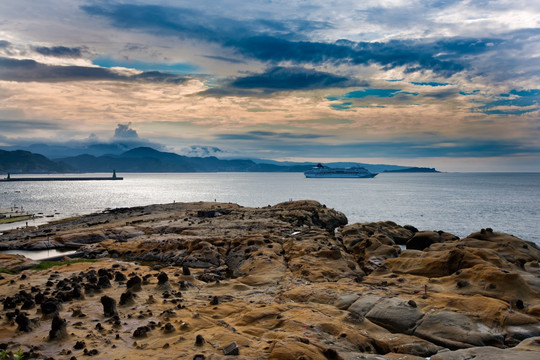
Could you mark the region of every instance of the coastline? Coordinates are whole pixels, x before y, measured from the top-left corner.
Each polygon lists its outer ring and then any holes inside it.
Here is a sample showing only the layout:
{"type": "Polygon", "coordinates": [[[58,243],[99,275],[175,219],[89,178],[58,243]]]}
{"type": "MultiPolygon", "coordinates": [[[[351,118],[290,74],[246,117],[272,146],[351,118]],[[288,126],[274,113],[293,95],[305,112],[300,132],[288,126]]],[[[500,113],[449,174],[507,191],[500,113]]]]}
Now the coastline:
{"type": "Polygon", "coordinates": [[[0,297],[5,307],[1,313],[7,324],[0,337],[10,341],[8,349],[15,352],[20,345],[25,352],[66,359],[97,350],[96,358],[104,358],[113,350],[116,358],[155,357],[156,353],[173,351],[184,358],[214,358],[237,352],[239,358],[297,359],[301,356],[313,359],[353,359],[362,356],[367,359],[423,358],[452,359],[463,354],[501,358],[534,359],[540,355],[540,281],[540,251],[536,244],[486,229],[460,239],[446,232],[420,231],[411,226],[401,226],[389,221],[348,225],[344,214],[313,201],[294,201],[261,208],[248,208],[229,203],[197,202],[123,208],[31,228],[23,232],[9,231],[0,236],[0,247],[38,249],[51,245],[60,248],[77,243],[84,258],[98,259],[97,263],[76,263],[46,270],[24,270],[24,258],[2,256],[1,268],[18,265],[17,274],[1,274],[0,297]],[[44,314],[44,297],[57,304],[55,313],[65,324],[65,334],[48,342],[54,316],[44,314]],[[104,296],[114,298],[117,314],[107,313],[101,302],[104,296]],[[77,341],[86,341],[85,348],[73,349],[77,341]],[[31,289],[47,282],[47,289],[31,289]],[[128,289],[130,282],[139,284],[136,289],[128,289]],[[39,304],[35,295],[46,293],[39,304]],[[25,344],[39,344],[35,350],[25,344]]]}

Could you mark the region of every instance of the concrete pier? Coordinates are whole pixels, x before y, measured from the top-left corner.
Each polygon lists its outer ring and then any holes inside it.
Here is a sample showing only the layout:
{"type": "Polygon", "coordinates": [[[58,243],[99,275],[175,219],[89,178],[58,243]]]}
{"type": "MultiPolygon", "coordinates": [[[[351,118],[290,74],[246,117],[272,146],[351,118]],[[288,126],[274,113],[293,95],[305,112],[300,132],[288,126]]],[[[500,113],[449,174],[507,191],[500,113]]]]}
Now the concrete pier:
{"type": "Polygon", "coordinates": [[[15,177],[11,177],[11,173],[5,178],[0,180],[2,182],[25,181],[87,181],[92,180],[90,181],[103,180],[123,180],[123,177],[118,177],[115,171],[113,171],[113,177],[19,177],[21,178],[15,177]]]}

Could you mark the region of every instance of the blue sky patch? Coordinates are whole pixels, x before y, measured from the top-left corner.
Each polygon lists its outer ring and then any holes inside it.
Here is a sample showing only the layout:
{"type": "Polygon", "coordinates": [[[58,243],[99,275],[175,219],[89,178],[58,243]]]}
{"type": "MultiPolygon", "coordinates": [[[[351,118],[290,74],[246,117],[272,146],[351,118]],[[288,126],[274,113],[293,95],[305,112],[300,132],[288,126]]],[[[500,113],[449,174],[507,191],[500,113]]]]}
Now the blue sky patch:
{"type": "Polygon", "coordinates": [[[118,60],[110,58],[97,58],[92,62],[96,65],[107,68],[118,67],[131,68],[147,72],[152,71],[157,71],[170,73],[175,74],[187,74],[196,72],[200,70],[199,67],[193,64],[185,63],[175,63],[171,64],[159,63],[150,63],[139,61],[122,60],[118,60]]]}
{"type": "Polygon", "coordinates": [[[507,93],[498,94],[501,99],[489,102],[477,108],[477,110],[483,113],[493,115],[519,115],[535,111],[540,110],[540,89],[520,90],[514,89],[507,93]],[[501,109],[501,107],[513,107],[506,109],[501,109]],[[524,109],[519,109],[519,107],[526,108],[524,109]]]}
{"type": "Polygon", "coordinates": [[[352,101],[345,101],[348,100],[354,99],[373,98],[392,98],[398,95],[408,95],[417,96],[418,93],[402,91],[401,89],[383,89],[369,88],[367,89],[354,91],[341,95],[329,96],[325,98],[330,101],[344,101],[340,104],[333,104],[329,106],[336,110],[349,110],[356,107],[373,107],[364,105],[355,106],[352,101]]]}
{"type": "Polygon", "coordinates": [[[425,86],[430,86],[435,87],[451,85],[451,83],[447,83],[431,82],[412,82],[410,83],[414,85],[425,86]]]}

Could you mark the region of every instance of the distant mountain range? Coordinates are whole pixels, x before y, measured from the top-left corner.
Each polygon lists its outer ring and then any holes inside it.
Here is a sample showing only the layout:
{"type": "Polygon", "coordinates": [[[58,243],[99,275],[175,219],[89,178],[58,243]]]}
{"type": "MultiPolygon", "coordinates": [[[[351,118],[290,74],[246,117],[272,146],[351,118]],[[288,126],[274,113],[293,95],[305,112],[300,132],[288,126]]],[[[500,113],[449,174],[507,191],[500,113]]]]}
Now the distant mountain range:
{"type": "MultiPolygon", "coordinates": [[[[205,157],[190,157],[168,152],[162,152],[149,147],[139,147],[124,152],[118,155],[108,155],[96,156],[87,154],[62,158],[51,160],[42,155],[26,151],[8,151],[0,150],[0,173],[56,173],[79,172],[111,172],[115,170],[119,172],[254,172],[303,172],[317,164],[307,163],[278,162],[269,160],[249,159],[236,159],[224,160],[213,156],[205,157]]],[[[373,172],[438,172],[432,168],[407,167],[394,165],[376,165],[353,163],[327,163],[326,166],[337,167],[363,166],[373,172]]]]}
{"type": "Polygon", "coordinates": [[[7,172],[18,173],[59,173],[71,171],[71,168],[63,164],[50,160],[42,155],[20,150],[14,151],[8,151],[0,150],[0,172],[9,173],[7,172]]]}

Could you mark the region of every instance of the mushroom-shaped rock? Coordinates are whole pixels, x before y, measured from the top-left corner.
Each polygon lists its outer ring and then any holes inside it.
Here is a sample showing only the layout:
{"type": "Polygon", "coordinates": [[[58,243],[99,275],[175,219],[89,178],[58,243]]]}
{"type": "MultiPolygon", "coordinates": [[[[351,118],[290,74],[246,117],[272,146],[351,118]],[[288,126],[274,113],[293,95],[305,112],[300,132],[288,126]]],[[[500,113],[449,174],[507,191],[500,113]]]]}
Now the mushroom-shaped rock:
{"type": "Polygon", "coordinates": [[[54,339],[59,339],[63,338],[68,335],[67,334],[66,325],[66,320],[61,318],[57,315],[53,318],[51,325],[51,329],[49,332],[49,339],[53,340],[54,339]]]}
{"type": "Polygon", "coordinates": [[[102,296],[101,298],[101,302],[103,306],[104,314],[104,316],[108,317],[112,317],[118,315],[117,307],[116,304],[116,300],[108,296],[102,296]]]}

